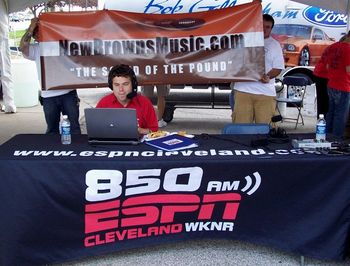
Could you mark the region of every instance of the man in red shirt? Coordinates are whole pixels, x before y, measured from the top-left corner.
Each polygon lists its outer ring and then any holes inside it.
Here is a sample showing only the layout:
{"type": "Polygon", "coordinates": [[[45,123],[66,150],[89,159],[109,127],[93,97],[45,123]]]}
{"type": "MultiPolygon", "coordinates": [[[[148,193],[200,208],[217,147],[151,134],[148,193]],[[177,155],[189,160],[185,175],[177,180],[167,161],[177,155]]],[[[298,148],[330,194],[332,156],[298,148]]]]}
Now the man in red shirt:
{"type": "Polygon", "coordinates": [[[113,91],[112,93],[104,97],[97,103],[96,108],[131,108],[136,110],[137,117],[138,121],[138,128],[139,134],[145,135],[153,131],[158,131],[158,123],[156,114],[153,106],[149,99],[141,95],[137,94],[137,87],[138,85],[135,73],[129,66],[121,64],[115,66],[110,70],[108,78],[108,85],[113,91]]]}
{"type": "Polygon", "coordinates": [[[326,118],[327,124],[327,131],[338,137],[343,137],[349,114],[350,104],[350,30],[342,42],[338,42],[331,45],[327,50],[328,55],[327,56],[328,84],[329,108],[326,118]]]}
{"type": "MultiPolygon", "coordinates": [[[[326,115],[328,111],[328,103],[329,101],[327,88],[328,80],[327,58],[328,54],[328,48],[331,46],[328,46],[324,51],[320,59],[315,66],[313,73],[313,74],[315,78],[316,89],[317,103],[317,117],[321,114],[322,114],[326,115]]],[[[347,36],[345,34],[339,41],[339,42],[343,42],[347,36]]]]}

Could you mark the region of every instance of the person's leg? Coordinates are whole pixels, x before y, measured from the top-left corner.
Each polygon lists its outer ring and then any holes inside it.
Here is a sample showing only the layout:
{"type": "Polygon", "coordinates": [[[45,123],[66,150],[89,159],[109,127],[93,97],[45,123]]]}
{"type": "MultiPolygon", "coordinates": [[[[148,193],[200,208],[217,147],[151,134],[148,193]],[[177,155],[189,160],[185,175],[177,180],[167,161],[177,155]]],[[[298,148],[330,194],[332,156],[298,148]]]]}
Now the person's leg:
{"type": "Polygon", "coordinates": [[[235,94],[234,86],[234,82],[231,82],[230,84],[230,88],[231,90],[229,96],[229,104],[231,108],[232,112],[234,109],[234,92],[235,94]]]}
{"type": "Polygon", "coordinates": [[[152,85],[146,85],[142,87],[142,95],[143,95],[150,99],[152,98],[154,90],[154,86],[152,85]]]}
{"type": "Polygon", "coordinates": [[[329,98],[328,105],[328,111],[326,117],[326,129],[327,133],[333,133],[334,114],[335,112],[335,90],[329,88],[327,89],[328,93],[328,100],[329,98]]]}
{"type": "Polygon", "coordinates": [[[158,126],[159,128],[164,127],[168,124],[163,120],[163,119],[166,103],[165,97],[168,95],[169,91],[168,87],[165,85],[158,85],[156,86],[157,92],[157,110],[158,126]]]}
{"type": "Polygon", "coordinates": [[[319,114],[324,114],[326,117],[326,115],[328,111],[328,98],[327,85],[328,79],[316,77],[315,78],[316,91],[317,101],[317,116],[318,118],[319,114]]]}
{"type": "Polygon", "coordinates": [[[2,80],[0,81],[2,84],[3,104],[4,106],[3,111],[8,114],[15,113],[17,112],[16,107],[14,101],[14,97],[13,84],[11,78],[3,73],[4,75],[2,78],[2,80]]]}
{"type": "MultiPolygon", "coordinates": [[[[3,100],[2,84],[0,80],[0,100],[1,102],[3,100]]],[[[4,106],[3,109],[0,101],[0,111],[4,111],[4,106]]]]}
{"type": "Polygon", "coordinates": [[[165,101],[165,97],[160,95],[158,95],[157,98],[157,112],[158,120],[161,120],[163,116],[165,109],[166,102],[165,101]]]}
{"type": "Polygon", "coordinates": [[[234,108],[234,90],[231,90],[230,94],[229,95],[229,104],[231,108],[232,112],[234,108]]]}
{"type": "Polygon", "coordinates": [[[261,95],[255,95],[254,98],[254,114],[255,122],[257,123],[261,123],[270,124],[271,122],[271,118],[275,115],[276,105],[275,97],[271,96],[261,95]]]}
{"type": "Polygon", "coordinates": [[[342,91],[336,90],[334,90],[335,98],[334,96],[335,102],[334,114],[333,119],[333,134],[339,138],[343,137],[349,113],[350,101],[350,93],[342,91]]]}
{"type": "Polygon", "coordinates": [[[235,91],[234,95],[234,99],[235,103],[234,108],[232,115],[232,122],[235,123],[252,123],[253,121],[253,111],[252,94],[242,92],[238,91],[235,91]]]}
{"type": "Polygon", "coordinates": [[[349,112],[348,119],[344,133],[344,138],[350,139],[350,114],[349,112]]]}
{"type": "Polygon", "coordinates": [[[54,97],[52,97],[42,98],[42,101],[43,109],[47,126],[46,134],[58,134],[59,132],[60,113],[60,109],[57,97],[58,98],[60,96],[58,96],[54,97]]]}
{"type": "Polygon", "coordinates": [[[3,94],[3,98],[4,112],[9,114],[11,113],[15,113],[16,111],[16,107],[14,101],[14,91],[11,72],[11,63],[9,53],[8,54],[9,49],[8,40],[5,35],[5,37],[3,41],[3,43],[0,47],[1,51],[0,52],[0,63],[1,75],[1,79],[3,94]]]}
{"type": "Polygon", "coordinates": [[[157,90],[157,114],[159,127],[163,127],[167,125],[165,121],[164,122],[163,117],[166,105],[166,97],[169,93],[169,89],[167,85],[158,85],[156,86],[157,90]]]}
{"type": "Polygon", "coordinates": [[[81,134],[81,131],[79,121],[79,100],[76,89],[66,94],[59,96],[60,98],[61,103],[62,107],[62,113],[66,114],[67,115],[71,125],[71,134],[81,134]]]}

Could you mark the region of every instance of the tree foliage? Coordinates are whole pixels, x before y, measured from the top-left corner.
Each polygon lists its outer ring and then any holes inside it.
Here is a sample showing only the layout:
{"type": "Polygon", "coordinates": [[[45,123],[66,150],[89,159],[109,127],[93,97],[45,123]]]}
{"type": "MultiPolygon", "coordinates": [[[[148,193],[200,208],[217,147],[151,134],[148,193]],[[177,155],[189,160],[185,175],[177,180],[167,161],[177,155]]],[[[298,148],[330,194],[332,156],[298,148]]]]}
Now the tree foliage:
{"type": "MultiPolygon", "coordinates": [[[[71,4],[74,5],[82,7],[97,7],[97,0],[70,0],[71,4]]],[[[65,2],[69,2],[70,1],[65,1],[65,2]]]]}
{"type": "Polygon", "coordinates": [[[29,7],[36,18],[38,16],[37,12],[40,8],[41,11],[44,7],[50,10],[54,9],[56,7],[61,8],[67,5],[79,6],[80,7],[84,8],[97,7],[98,3],[97,4],[97,0],[50,0],[45,3],[45,2],[29,7]]]}

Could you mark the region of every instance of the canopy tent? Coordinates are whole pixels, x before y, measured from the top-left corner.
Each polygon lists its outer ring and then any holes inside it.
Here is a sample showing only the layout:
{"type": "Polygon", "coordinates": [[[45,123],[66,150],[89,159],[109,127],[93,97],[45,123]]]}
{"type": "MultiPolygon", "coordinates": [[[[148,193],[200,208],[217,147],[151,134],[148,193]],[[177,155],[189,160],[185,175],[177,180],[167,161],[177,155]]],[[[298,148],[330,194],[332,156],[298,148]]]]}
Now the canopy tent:
{"type": "Polygon", "coordinates": [[[37,4],[40,3],[48,2],[48,0],[3,0],[3,1],[8,3],[8,13],[16,12],[24,9],[27,7],[29,7],[37,4]]]}
{"type": "Polygon", "coordinates": [[[9,44],[9,19],[8,14],[14,12],[22,10],[29,6],[44,2],[47,2],[47,0],[0,0],[0,62],[1,76],[2,92],[3,90],[4,111],[9,113],[16,112],[16,107],[14,101],[14,94],[12,86],[11,69],[10,53],[9,44]]]}
{"type": "MultiPolygon", "coordinates": [[[[9,29],[9,25],[8,14],[14,12],[22,10],[29,6],[31,6],[40,3],[46,2],[49,0],[0,0],[0,49],[0,57],[1,79],[3,89],[5,108],[5,110],[10,112],[16,110],[14,103],[12,86],[11,75],[10,53],[9,48],[9,41],[8,37],[9,29]]],[[[347,26],[348,31],[350,22],[349,20],[350,14],[350,0],[335,0],[331,1],[327,0],[293,0],[293,1],[305,4],[336,11],[348,15],[347,26]]],[[[280,0],[273,0],[278,1],[280,0]]]]}
{"type": "Polygon", "coordinates": [[[14,95],[12,87],[11,70],[10,56],[9,43],[9,29],[8,16],[7,1],[1,0],[0,5],[0,71],[1,71],[0,75],[3,94],[4,107],[4,111],[9,113],[16,112],[16,108],[14,102],[14,95]]]}

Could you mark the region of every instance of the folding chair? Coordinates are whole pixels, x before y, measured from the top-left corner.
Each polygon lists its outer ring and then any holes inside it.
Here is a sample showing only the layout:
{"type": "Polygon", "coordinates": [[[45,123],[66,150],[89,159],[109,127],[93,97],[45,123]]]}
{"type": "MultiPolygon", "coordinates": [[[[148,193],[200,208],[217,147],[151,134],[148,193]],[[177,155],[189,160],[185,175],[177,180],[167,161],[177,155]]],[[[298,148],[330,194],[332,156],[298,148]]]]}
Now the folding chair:
{"type": "Polygon", "coordinates": [[[270,128],[269,124],[255,123],[231,123],[226,125],[225,125],[223,129],[222,130],[222,134],[246,134],[244,135],[251,134],[268,134],[270,130],[270,128]]]}
{"type": "Polygon", "coordinates": [[[301,113],[301,110],[303,106],[303,102],[306,90],[306,86],[308,85],[308,81],[306,78],[297,76],[286,76],[288,77],[284,77],[283,82],[285,86],[286,84],[287,94],[287,98],[283,97],[276,98],[276,108],[279,114],[281,115],[281,113],[278,107],[279,103],[284,103],[289,104],[297,108],[298,113],[297,118],[283,117],[282,121],[287,120],[294,120],[296,121],[295,128],[296,129],[299,123],[299,119],[301,119],[301,124],[304,125],[304,121],[303,117],[301,113]]]}

